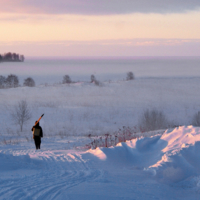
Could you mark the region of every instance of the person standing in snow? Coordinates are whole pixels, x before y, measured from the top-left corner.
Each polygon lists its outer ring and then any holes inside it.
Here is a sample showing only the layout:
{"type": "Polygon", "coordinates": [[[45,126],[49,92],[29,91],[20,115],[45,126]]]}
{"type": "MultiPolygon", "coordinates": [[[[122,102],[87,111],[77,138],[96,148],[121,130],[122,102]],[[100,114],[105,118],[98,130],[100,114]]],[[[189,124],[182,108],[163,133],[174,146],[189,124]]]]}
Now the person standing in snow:
{"type": "Polygon", "coordinates": [[[43,131],[39,124],[40,123],[36,121],[35,123],[37,124],[31,128],[33,129],[31,129],[33,132],[33,138],[35,142],[36,150],[39,149],[40,149],[41,141],[41,137],[43,137],[43,131]]]}

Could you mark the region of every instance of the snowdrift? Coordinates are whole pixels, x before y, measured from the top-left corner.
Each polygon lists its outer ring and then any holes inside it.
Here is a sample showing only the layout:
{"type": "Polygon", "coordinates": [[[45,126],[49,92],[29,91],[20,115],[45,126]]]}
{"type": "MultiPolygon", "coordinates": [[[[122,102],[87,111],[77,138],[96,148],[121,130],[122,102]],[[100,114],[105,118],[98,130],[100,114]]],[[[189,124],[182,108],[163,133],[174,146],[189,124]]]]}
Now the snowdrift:
{"type": "Polygon", "coordinates": [[[4,149],[0,150],[0,199],[66,199],[76,200],[81,199],[99,199],[161,199],[165,200],[172,199],[199,199],[200,187],[200,128],[189,126],[187,127],[179,127],[172,130],[166,130],[164,134],[155,136],[148,138],[142,138],[121,143],[115,147],[105,148],[98,148],[94,150],[82,151],[75,149],[64,150],[66,143],[60,143],[57,141],[43,143],[42,149],[37,151],[30,148],[30,142],[23,146],[4,146],[4,149]]]}
{"type": "MultiPolygon", "coordinates": [[[[173,129],[175,130],[166,130],[162,136],[156,136],[149,138],[144,138],[128,141],[125,143],[119,143],[116,147],[106,148],[99,148],[95,150],[89,150],[88,152],[92,154],[107,164],[114,164],[116,168],[119,167],[131,167],[135,169],[142,169],[146,172],[152,174],[157,180],[165,182],[179,182],[184,180],[190,177],[200,175],[200,128],[196,128],[192,126],[187,127],[183,126],[173,129]]],[[[199,183],[200,185],[200,178],[199,183]]]]}

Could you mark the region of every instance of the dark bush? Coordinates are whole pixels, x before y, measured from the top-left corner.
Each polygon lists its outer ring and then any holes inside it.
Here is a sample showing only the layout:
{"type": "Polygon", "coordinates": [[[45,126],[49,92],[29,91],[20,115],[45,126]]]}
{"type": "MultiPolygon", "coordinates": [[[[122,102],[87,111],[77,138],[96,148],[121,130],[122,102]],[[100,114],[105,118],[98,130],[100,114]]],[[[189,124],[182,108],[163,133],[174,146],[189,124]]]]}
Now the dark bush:
{"type": "Polygon", "coordinates": [[[24,86],[33,87],[35,86],[35,82],[31,77],[27,77],[29,78],[25,79],[23,84],[24,86]]]}
{"type": "Polygon", "coordinates": [[[17,76],[12,74],[8,75],[8,77],[6,79],[6,87],[11,88],[20,86],[19,85],[19,81],[17,76]]]}
{"type": "Polygon", "coordinates": [[[134,76],[133,72],[128,72],[127,75],[126,79],[127,81],[130,80],[134,80],[134,76]]]}
{"type": "Polygon", "coordinates": [[[68,83],[68,84],[72,82],[70,76],[69,75],[65,75],[63,78],[63,84],[68,83]]]}
{"type": "Polygon", "coordinates": [[[91,75],[91,83],[95,82],[96,79],[94,75],[91,75]]]}
{"type": "Polygon", "coordinates": [[[8,62],[6,61],[13,62],[21,62],[19,61],[23,62],[25,58],[24,59],[24,55],[20,55],[16,53],[13,53],[10,52],[6,53],[4,55],[0,55],[0,61],[4,61],[8,62]]]}
{"type": "Polygon", "coordinates": [[[100,86],[102,85],[100,81],[96,80],[94,81],[95,85],[100,86]]]}
{"type": "Polygon", "coordinates": [[[6,86],[6,77],[0,75],[0,88],[5,88],[6,86]]]}
{"type": "Polygon", "coordinates": [[[15,124],[20,125],[20,129],[22,133],[23,127],[23,125],[28,121],[31,119],[31,112],[26,101],[25,100],[21,100],[21,101],[17,103],[14,107],[13,111],[11,112],[11,116],[12,118],[15,123],[15,124]]]}
{"type": "Polygon", "coordinates": [[[162,129],[169,128],[170,126],[169,122],[166,118],[163,112],[162,111],[152,110],[151,111],[147,110],[143,113],[143,114],[139,120],[139,127],[144,131],[149,131],[162,129]]]}
{"type": "Polygon", "coordinates": [[[97,78],[93,75],[91,75],[91,83],[93,83],[97,86],[102,86],[102,83],[96,79],[97,78]]]}

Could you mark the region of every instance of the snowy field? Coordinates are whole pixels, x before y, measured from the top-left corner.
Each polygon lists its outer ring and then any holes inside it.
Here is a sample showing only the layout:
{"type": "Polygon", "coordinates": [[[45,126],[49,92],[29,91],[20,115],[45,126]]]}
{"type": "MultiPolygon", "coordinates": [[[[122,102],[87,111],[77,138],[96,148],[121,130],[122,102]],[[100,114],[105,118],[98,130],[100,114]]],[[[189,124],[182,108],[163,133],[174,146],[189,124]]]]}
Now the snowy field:
{"type": "MultiPolygon", "coordinates": [[[[85,79],[72,84],[62,84],[55,78],[46,84],[42,81],[34,87],[23,87],[4,89],[0,89],[0,199],[62,199],[77,200],[81,199],[114,200],[138,200],[143,199],[172,200],[200,200],[200,128],[192,126],[193,117],[200,109],[200,75],[195,64],[191,71],[186,66],[181,73],[164,77],[161,72],[157,77],[145,76],[138,76],[132,81],[124,81],[121,74],[110,80],[101,73],[101,86],[97,86],[85,79]],[[93,137],[116,133],[125,126],[137,131],[137,137],[144,134],[140,133],[139,122],[143,112],[148,109],[155,109],[163,112],[173,127],[166,130],[161,130],[144,133],[150,137],[142,137],[124,142],[120,142],[115,146],[107,148],[88,149],[86,145],[90,142],[89,133],[93,137]],[[19,125],[14,123],[11,117],[17,103],[23,100],[27,102],[31,115],[31,119],[23,125],[22,133],[19,125]],[[43,112],[45,114],[40,123],[43,129],[44,135],[42,139],[41,150],[35,150],[31,129],[34,123],[43,112]]],[[[9,74],[9,67],[5,69],[8,63],[1,65],[4,77],[9,74]]],[[[21,78],[26,76],[25,72],[23,70],[17,74],[17,69],[13,72],[21,78]]],[[[126,67],[125,71],[121,70],[120,74],[124,72],[132,68],[126,67]]],[[[47,76],[47,81],[52,75],[51,71],[47,76]]],[[[80,75],[76,75],[77,80],[80,75]]],[[[10,67],[11,71],[15,68],[10,67]]]]}
{"type": "MultiPolygon", "coordinates": [[[[200,78],[147,78],[145,79],[136,79],[132,81],[123,81],[103,82],[101,87],[97,86],[92,83],[83,82],[67,85],[68,84],[47,85],[49,86],[42,85],[34,87],[20,87],[0,90],[0,106],[1,110],[0,117],[0,123],[1,127],[0,134],[6,133],[7,137],[10,133],[12,137],[16,135],[30,135],[30,128],[43,112],[46,116],[42,119],[41,124],[44,130],[46,136],[56,136],[63,134],[66,136],[75,135],[86,136],[89,134],[96,135],[115,132],[124,126],[131,127],[138,126],[139,120],[141,116],[146,109],[156,109],[163,112],[171,123],[176,126],[185,125],[191,125],[194,114],[200,111],[200,95],[197,94],[200,89],[200,78]],[[23,128],[23,133],[20,132],[19,126],[16,126],[11,119],[11,115],[15,105],[22,100],[26,100],[32,115],[31,119],[23,128]]],[[[4,138],[1,137],[0,142],[4,138]]]]}
{"type": "Polygon", "coordinates": [[[98,148],[94,150],[83,151],[73,150],[65,150],[66,146],[65,140],[44,139],[41,150],[35,151],[31,142],[26,142],[15,145],[1,145],[0,156],[1,161],[0,170],[0,199],[66,199],[75,200],[80,199],[117,200],[125,199],[127,200],[140,199],[185,200],[198,200],[200,196],[200,128],[188,127],[180,127],[173,130],[166,130],[162,136],[156,136],[149,138],[145,138],[119,143],[116,147],[104,148],[98,148]]]}
{"type": "Polygon", "coordinates": [[[0,90],[1,121],[0,158],[0,199],[116,199],[195,199],[200,199],[200,130],[191,126],[167,130],[162,137],[158,136],[129,141],[125,143],[120,143],[115,147],[87,150],[84,146],[90,142],[87,134],[98,135],[111,134],[124,126],[132,127],[137,126],[139,117],[145,109],[155,108],[164,112],[168,118],[176,124],[189,125],[193,116],[200,108],[200,98],[198,94],[200,82],[199,78],[170,79],[166,78],[151,79],[137,79],[133,81],[122,81],[106,82],[100,87],[90,83],[81,82],[69,85],[61,84],[47,86],[43,85],[31,88],[23,87],[0,90]],[[11,114],[17,102],[26,99],[32,114],[32,119],[25,124],[21,133],[20,127],[11,120],[11,114]],[[41,150],[36,152],[32,138],[31,128],[34,122],[42,113],[46,113],[41,122],[44,133],[41,150]]]}

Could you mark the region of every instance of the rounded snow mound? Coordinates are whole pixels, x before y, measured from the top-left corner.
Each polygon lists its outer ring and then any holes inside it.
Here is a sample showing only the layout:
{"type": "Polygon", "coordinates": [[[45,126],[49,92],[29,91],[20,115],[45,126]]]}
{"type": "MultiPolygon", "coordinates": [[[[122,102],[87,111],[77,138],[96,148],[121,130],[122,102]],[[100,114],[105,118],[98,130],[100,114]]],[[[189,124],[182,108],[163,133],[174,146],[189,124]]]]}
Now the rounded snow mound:
{"type": "Polygon", "coordinates": [[[106,148],[100,148],[93,150],[88,151],[99,159],[105,162],[116,165],[116,167],[133,167],[137,169],[143,169],[148,172],[154,175],[159,181],[178,182],[182,181],[190,177],[196,176],[200,175],[200,128],[191,126],[182,126],[176,128],[172,130],[166,130],[163,135],[155,136],[148,138],[142,138],[129,141],[125,143],[119,143],[116,147],[106,148]]]}
{"type": "Polygon", "coordinates": [[[148,167],[151,168],[156,169],[156,176],[161,180],[166,180],[170,182],[178,182],[190,177],[195,176],[200,174],[200,128],[195,127],[191,126],[186,127],[182,126],[174,129],[173,131],[168,130],[163,134],[160,140],[167,142],[167,146],[162,149],[163,154],[162,158],[153,165],[148,167]]]}

